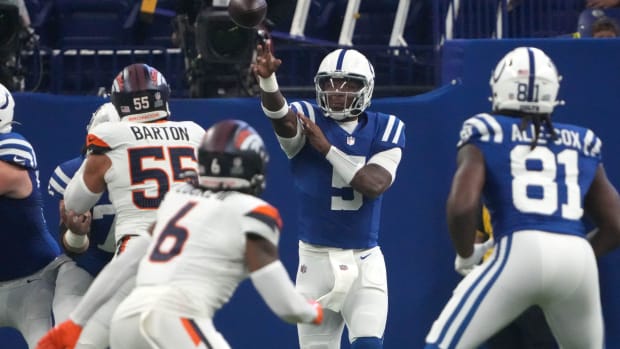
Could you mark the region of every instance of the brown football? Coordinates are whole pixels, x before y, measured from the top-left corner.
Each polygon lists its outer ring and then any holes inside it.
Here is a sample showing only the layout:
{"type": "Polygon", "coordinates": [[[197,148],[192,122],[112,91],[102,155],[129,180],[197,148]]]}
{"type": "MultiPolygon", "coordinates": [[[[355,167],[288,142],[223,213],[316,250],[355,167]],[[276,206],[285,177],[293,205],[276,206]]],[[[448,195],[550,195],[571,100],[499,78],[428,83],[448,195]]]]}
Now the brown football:
{"type": "Polygon", "coordinates": [[[266,0],[230,0],[228,7],[228,12],[231,18],[238,26],[246,28],[253,28],[260,24],[265,18],[267,11],[267,5],[266,0]]]}

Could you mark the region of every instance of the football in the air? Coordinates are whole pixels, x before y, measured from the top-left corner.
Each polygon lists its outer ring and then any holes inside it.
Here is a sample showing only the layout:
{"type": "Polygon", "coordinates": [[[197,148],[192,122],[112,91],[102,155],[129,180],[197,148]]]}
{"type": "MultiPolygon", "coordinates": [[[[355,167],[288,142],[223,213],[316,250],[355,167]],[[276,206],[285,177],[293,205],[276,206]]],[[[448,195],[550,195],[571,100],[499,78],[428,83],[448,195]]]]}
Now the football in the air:
{"type": "Polygon", "coordinates": [[[267,13],[267,5],[266,0],[230,0],[228,7],[228,12],[234,23],[241,27],[248,28],[253,28],[260,24],[264,20],[267,13]]]}

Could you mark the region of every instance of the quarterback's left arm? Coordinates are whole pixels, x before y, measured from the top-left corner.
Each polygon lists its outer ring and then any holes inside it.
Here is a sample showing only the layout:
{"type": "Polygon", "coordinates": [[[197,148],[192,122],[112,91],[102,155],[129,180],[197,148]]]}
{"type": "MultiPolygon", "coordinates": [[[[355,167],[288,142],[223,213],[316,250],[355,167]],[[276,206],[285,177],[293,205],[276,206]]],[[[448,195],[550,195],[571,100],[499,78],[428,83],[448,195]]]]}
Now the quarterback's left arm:
{"type": "Polygon", "coordinates": [[[309,143],[318,151],[323,154],[343,180],[365,196],[372,199],[377,197],[387,190],[394,180],[396,171],[402,156],[402,149],[399,147],[404,145],[404,137],[402,137],[403,145],[390,147],[373,155],[366,164],[354,161],[344,152],[331,144],[327,139],[319,127],[311,120],[305,116],[300,114],[299,118],[302,124],[303,131],[306,136],[309,143]]]}
{"type": "Polygon", "coordinates": [[[350,183],[353,188],[367,197],[373,199],[384,193],[394,181],[396,175],[396,171],[402,157],[402,150],[397,147],[380,152],[372,156],[367,163],[356,172],[350,183]]]}

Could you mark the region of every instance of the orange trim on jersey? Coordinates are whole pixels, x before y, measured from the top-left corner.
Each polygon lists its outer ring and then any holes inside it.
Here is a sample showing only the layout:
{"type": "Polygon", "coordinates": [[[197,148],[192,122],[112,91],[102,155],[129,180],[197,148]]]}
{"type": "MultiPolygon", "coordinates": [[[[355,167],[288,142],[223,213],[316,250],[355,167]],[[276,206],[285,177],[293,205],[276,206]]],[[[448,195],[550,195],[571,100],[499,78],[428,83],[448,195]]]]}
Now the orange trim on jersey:
{"type": "Polygon", "coordinates": [[[87,136],[86,143],[87,146],[92,146],[92,145],[103,148],[111,148],[107,143],[98,137],[94,135],[89,133],[87,136]]]}
{"type": "Polygon", "coordinates": [[[255,208],[250,212],[264,215],[269,217],[275,221],[279,229],[281,230],[282,228],[283,223],[278,210],[274,207],[270,205],[262,205],[255,208]]]}
{"type": "Polygon", "coordinates": [[[190,322],[189,319],[185,318],[180,318],[181,322],[184,328],[189,335],[194,345],[197,346],[201,341],[200,336],[194,328],[190,322]]]}
{"type": "Polygon", "coordinates": [[[124,252],[128,243],[128,242],[131,238],[131,236],[126,236],[122,238],[121,241],[120,246],[119,244],[117,255],[119,255],[124,252]]]}

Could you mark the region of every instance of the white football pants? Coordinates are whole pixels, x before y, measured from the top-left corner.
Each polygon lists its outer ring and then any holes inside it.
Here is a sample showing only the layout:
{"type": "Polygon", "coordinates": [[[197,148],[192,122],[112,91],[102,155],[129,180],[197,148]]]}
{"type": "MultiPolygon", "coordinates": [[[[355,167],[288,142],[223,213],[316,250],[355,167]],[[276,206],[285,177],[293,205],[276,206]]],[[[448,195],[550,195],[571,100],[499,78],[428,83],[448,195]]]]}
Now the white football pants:
{"type": "Polygon", "coordinates": [[[431,348],[476,348],[488,338],[507,325],[532,305],[540,305],[552,332],[562,349],[602,349],[604,335],[597,265],[593,251],[588,241],[581,237],[538,231],[521,231],[503,238],[496,244],[493,254],[481,265],[477,267],[460,282],[438,318],[434,323],[426,339],[431,348]]]}
{"type": "Polygon", "coordinates": [[[387,278],[384,257],[379,246],[366,250],[346,250],[316,246],[299,242],[299,265],[296,278],[296,288],[306,297],[318,300],[324,307],[324,319],[320,326],[309,324],[297,324],[300,349],[339,349],[343,330],[346,323],[350,342],[360,337],[372,337],[383,338],[386,324],[388,308],[387,278]]]}
{"type": "Polygon", "coordinates": [[[60,266],[56,280],[53,303],[53,311],[55,324],[59,324],[68,319],[69,315],[77,305],[85,293],[92,282],[93,278],[88,272],[80,267],[73,260],[69,260],[60,266]]]}
{"type": "Polygon", "coordinates": [[[231,349],[221,334],[217,331],[210,318],[190,319],[162,311],[152,310],[125,316],[120,308],[113,317],[111,328],[111,347],[116,349],[231,349]]]}
{"type": "Polygon", "coordinates": [[[68,261],[67,256],[60,256],[38,272],[26,277],[10,281],[0,282],[0,327],[11,327],[16,329],[22,334],[30,349],[34,349],[39,339],[51,329],[53,324],[52,315],[52,307],[56,277],[59,266],[68,261]]]}

